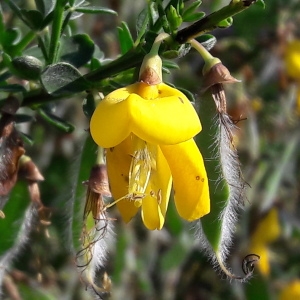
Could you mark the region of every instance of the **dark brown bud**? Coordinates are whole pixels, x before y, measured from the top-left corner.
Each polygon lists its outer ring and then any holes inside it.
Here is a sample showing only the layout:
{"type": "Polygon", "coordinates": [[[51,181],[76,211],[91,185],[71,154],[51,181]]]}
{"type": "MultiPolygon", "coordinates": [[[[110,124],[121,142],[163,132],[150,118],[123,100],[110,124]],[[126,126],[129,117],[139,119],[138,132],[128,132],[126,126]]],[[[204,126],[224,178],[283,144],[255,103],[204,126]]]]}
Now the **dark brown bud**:
{"type": "Polygon", "coordinates": [[[21,157],[25,152],[22,141],[17,131],[14,126],[14,118],[11,114],[4,113],[0,121],[0,196],[7,195],[13,186],[14,186],[17,179],[17,174],[20,156],[21,157]]]}
{"type": "Polygon", "coordinates": [[[231,75],[228,69],[220,62],[212,66],[207,72],[204,76],[204,79],[202,91],[204,92],[209,88],[216,84],[220,84],[233,83],[241,82],[242,81],[238,80],[232,76],[231,75]]]}
{"type": "Polygon", "coordinates": [[[88,186],[93,192],[100,194],[104,196],[111,197],[111,193],[109,188],[109,184],[107,172],[106,165],[102,164],[99,164],[94,166],[91,170],[90,176],[89,180],[88,180],[83,183],[88,186]]]}

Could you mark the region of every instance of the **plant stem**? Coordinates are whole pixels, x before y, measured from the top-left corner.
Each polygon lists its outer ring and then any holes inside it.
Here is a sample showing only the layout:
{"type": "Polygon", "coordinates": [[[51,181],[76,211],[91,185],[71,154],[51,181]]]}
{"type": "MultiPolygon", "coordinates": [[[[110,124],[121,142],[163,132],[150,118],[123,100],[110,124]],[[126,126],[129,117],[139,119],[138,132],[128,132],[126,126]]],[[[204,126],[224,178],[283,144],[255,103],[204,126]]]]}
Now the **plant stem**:
{"type": "Polygon", "coordinates": [[[56,6],[55,6],[53,22],[51,36],[50,44],[49,49],[49,53],[48,64],[52,64],[56,62],[57,60],[58,52],[59,48],[59,44],[63,22],[63,17],[64,7],[63,2],[62,0],[58,0],[56,6]]]}
{"type": "Polygon", "coordinates": [[[205,48],[206,47],[203,47],[201,43],[194,39],[192,39],[188,41],[194,49],[201,55],[205,62],[214,58],[205,48]]]}
{"type": "MultiPolygon", "coordinates": [[[[194,37],[218,27],[217,24],[223,20],[236,14],[246,9],[257,1],[255,0],[232,0],[229,5],[211,14],[178,32],[175,38],[176,42],[180,44],[183,44],[194,37]]],[[[93,88],[99,81],[115,75],[126,70],[140,65],[145,54],[149,52],[151,45],[144,45],[143,48],[139,48],[135,43],[134,47],[124,55],[108,64],[100,67],[100,68],[85,75],[84,79],[91,83],[91,88],[93,88]]],[[[55,12],[54,21],[51,39],[48,64],[55,62],[57,54],[59,39],[63,22],[63,7],[61,4],[61,0],[59,0],[55,12]]],[[[42,89],[25,94],[22,106],[30,106],[39,105],[43,103],[65,98],[67,95],[55,95],[55,96],[48,94],[42,89]]],[[[154,26],[151,30],[158,31],[158,27],[154,26]]],[[[159,27],[159,21],[155,24],[159,27]]],[[[73,85],[76,81],[72,83],[73,85]]]]}
{"type": "Polygon", "coordinates": [[[251,6],[257,0],[232,0],[228,5],[217,11],[209,15],[189,26],[179,31],[174,39],[180,44],[186,43],[187,41],[200,35],[206,32],[211,31],[216,28],[217,28],[219,23],[224,20],[237,14],[251,6]]]}
{"type": "MultiPolygon", "coordinates": [[[[98,82],[109,77],[117,74],[123,71],[140,65],[145,55],[144,51],[140,50],[139,52],[133,51],[128,51],[125,55],[106,65],[102,66],[98,69],[83,76],[83,78],[89,82],[91,89],[95,86],[99,84],[98,82]]],[[[68,95],[63,94],[59,95],[52,95],[47,93],[42,89],[26,93],[23,100],[22,106],[37,106],[41,104],[60,99],[64,98],[68,95]]],[[[77,81],[76,79],[72,84],[76,85],[77,81]]],[[[78,81],[82,81],[82,78],[79,78],[78,81]]]]}

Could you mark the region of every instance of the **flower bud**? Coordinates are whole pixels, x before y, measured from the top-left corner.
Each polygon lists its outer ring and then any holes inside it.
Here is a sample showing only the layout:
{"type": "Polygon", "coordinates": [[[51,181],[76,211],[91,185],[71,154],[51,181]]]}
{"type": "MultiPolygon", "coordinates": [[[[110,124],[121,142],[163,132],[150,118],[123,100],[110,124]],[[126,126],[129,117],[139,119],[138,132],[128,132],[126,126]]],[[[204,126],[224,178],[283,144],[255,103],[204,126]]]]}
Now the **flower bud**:
{"type": "Polygon", "coordinates": [[[232,76],[231,75],[228,69],[223,65],[219,59],[215,59],[215,63],[210,65],[209,69],[207,64],[206,63],[203,69],[204,79],[203,87],[202,91],[204,92],[205,91],[209,88],[216,84],[231,83],[241,82],[242,81],[238,80],[232,76]]]}
{"type": "Polygon", "coordinates": [[[150,53],[145,56],[141,66],[139,76],[139,80],[146,83],[150,85],[154,85],[158,84],[162,82],[162,61],[158,54],[152,55],[154,54],[150,53]]]}

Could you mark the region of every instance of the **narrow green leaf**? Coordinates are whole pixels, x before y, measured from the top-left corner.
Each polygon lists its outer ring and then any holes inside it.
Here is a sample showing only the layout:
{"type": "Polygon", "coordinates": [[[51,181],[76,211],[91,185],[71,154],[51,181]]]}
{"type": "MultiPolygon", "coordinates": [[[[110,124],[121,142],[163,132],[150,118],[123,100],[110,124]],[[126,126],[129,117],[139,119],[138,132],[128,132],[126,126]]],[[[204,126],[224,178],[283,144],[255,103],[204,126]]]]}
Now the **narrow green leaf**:
{"type": "Polygon", "coordinates": [[[19,133],[22,139],[27,145],[32,146],[33,146],[35,142],[31,136],[22,132],[19,131],[19,133]]]}
{"type": "Polygon", "coordinates": [[[21,92],[26,92],[26,90],[22,85],[14,84],[8,84],[6,85],[0,85],[0,91],[3,92],[10,92],[14,93],[21,92]]]}
{"type": "Polygon", "coordinates": [[[37,9],[41,12],[44,17],[51,13],[53,10],[55,6],[56,2],[55,0],[35,0],[35,2],[37,9]]]}
{"type": "Polygon", "coordinates": [[[164,68],[173,69],[178,69],[176,70],[180,69],[177,63],[171,60],[163,60],[163,66],[164,68]]]}
{"type": "Polygon", "coordinates": [[[34,120],[34,117],[26,114],[16,114],[14,117],[16,123],[18,124],[23,123],[30,122],[34,120]]]}
{"type": "Polygon", "coordinates": [[[151,2],[149,6],[149,13],[151,24],[152,25],[154,25],[159,18],[158,8],[156,3],[155,2],[151,2]]]}
{"type": "Polygon", "coordinates": [[[143,9],[138,16],[136,23],[136,31],[138,35],[139,36],[141,37],[145,32],[147,28],[149,25],[149,20],[148,9],[143,9]]]}
{"type": "Polygon", "coordinates": [[[195,1],[188,7],[184,10],[182,16],[185,21],[185,17],[187,17],[194,14],[194,12],[202,3],[202,1],[201,0],[197,0],[195,1]]]}
{"type": "Polygon", "coordinates": [[[46,121],[50,124],[62,131],[68,133],[72,132],[75,128],[74,126],[63,119],[55,115],[48,111],[41,108],[39,109],[38,110],[38,114],[46,121]]]}
{"type": "Polygon", "coordinates": [[[18,42],[19,42],[21,37],[21,33],[20,29],[16,28],[10,28],[3,32],[1,38],[1,43],[4,47],[8,47],[9,46],[14,45],[18,42]]]}
{"type": "Polygon", "coordinates": [[[234,18],[231,17],[227,18],[218,23],[217,26],[220,28],[225,28],[230,27],[233,23],[233,19],[234,18]]]}
{"type": "Polygon", "coordinates": [[[121,27],[118,27],[118,31],[120,43],[121,53],[124,54],[133,47],[134,42],[127,24],[125,22],[121,22],[121,27]]]}
{"type": "Polygon", "coordinates": [[[11,77],[11,73],[7,71],[8,72],[5,72],[0,75],[0,83],[2,83],[2,82],[7,80],[7,79],[11,77]]]}
{"type": "Polygon", "coordinates": [[[201,19],[205,16],[205,13],[203,12],[195,12],[195,13],[188,15],[184,17],[183,16],[183,21],[186,22],[193,22],[197,21],[201,19]]]}
{"type": "Polygon", "coordinates": [[[170,30],[171,32],[175,32],[179,28],[182,23],[182,18],[176,9],[171,5],[167,11],[166,16],[167,19],[169,24],[170,30]]]}
{"type": "Polygon", "coordinates": [[[47,14],[45,18],[44,18],[40,28],[41,30],[43,29],[53,21],[54,11],[52,11],[48,14],[47,14]]]}
{"type": "Polygon", "coordinates": [[[71,37],[65,37],[61,39],[60,54],[60,61],[69,63],[75,67],[78,68],[82,66],[88,62],[92,58],[95,48],[94,43],[91,39],[87,34],[78,34],[71,37]]]}
{"type": "Polygon", "coordinates": [[[37,31],[40,29],[44,18],[40,11],[34,10],[27,10],[21,9],[20,11],[22,15],[24,20],[26,20],[26,23],[32,30],[37,31]]]}
{"type": "Polygon", "coordinates": [[[75,8],[75,11],[78,12],[92,14],[110,14],[117,15],[117,12],[111,9],[103,7],[97,6],[79,6],[75,8]]]}
{"type": "Polygon", "coordinates": [[[289,142],[286,146],[281,156],[277,156],[276,163],[274,160],[273,169],[269,174],[264,193],[264,201],[261,207],[262,211],[266,211],[272,207],[278,193],[279,188],[281,182],[285,176],[287,168],[292,158],[299,149],[299,138],[298,134],[290,137],[289,142]]]}

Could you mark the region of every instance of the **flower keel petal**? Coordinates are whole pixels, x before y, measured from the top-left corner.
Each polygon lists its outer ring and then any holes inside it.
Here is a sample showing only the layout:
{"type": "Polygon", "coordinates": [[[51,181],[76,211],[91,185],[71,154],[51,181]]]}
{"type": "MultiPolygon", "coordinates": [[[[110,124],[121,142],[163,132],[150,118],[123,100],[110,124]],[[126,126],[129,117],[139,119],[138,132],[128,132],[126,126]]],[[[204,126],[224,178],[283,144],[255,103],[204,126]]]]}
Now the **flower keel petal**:
{"type": "Polygon", "coordinates": [[[161,146],[161,149],[170,167],[173,179],[175,205],[180,216],[188,221],[192,221],[198,219],[206,214],[210,212],[210,202],[208,180],[202,156],[198,148],[193,139],[187,141],[176,145],[161,146]]]}
{"type": "Polygon", "coordinates": [[[170,195],[172,179],[170,170],[168,164],[159,147],[152,145],[151,148],[156,147],[156,166],[152,169],[150,179],[146,191],[147,196],[142,200],[142,218],[144,223],[147,228],[151,230],[160,229],[163,227],[169,199],[170,195]]]}

